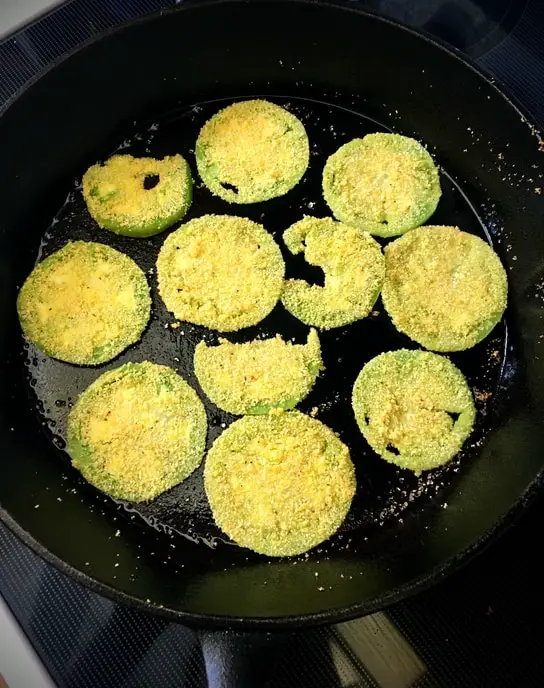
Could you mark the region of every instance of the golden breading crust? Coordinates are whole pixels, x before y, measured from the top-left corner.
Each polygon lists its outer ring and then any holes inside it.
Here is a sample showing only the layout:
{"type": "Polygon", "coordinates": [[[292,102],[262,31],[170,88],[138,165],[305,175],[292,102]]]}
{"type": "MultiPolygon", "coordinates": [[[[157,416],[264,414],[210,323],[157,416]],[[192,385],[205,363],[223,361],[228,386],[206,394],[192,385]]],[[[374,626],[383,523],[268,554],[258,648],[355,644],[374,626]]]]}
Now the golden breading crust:
{"type": "Polygon", "coordinates": [[[278,105],[262,100],[249,100],[235,103],[218,112],[203,126],[196,143],[196,158],[198,170],[206,186],[216,195],[229,202],[245,204],[265,201],[285,194],[299,182],[308,167],[309,159],[309,141],[304,127],[297,117],[278,105]]]}
{"type": "Polygon", "coordinates": [[[68,450],[74,465],[92,485],[115,498],[136,502],[149,501],[187,478],[201,463],[206,442],[207,422],[204,407],[194,390],[172,369],[146,361],[141,363],[129,363],[103,374],[82,393],[69,415],[68,424],[68,450]]]}
{"type": "Polygon", "coordinates": [[[385,250],[386,276],[382,292],[383,303],[397,328],[426,348],[437,351],[456,351],[470,348],[486,337],[500,320],[507,305],[507,276],[499,258],[488,244],[478,237],[453,227],[425,226],[412,231],[388,245],[385,250]]]}
{"type": "Polygon", "coordinates": [[[447,462],[457,454],[471,431],[475,417],[475,408],[471,392],[462,373],[445,357],[430,352],[407,350],[398,350],[378,355],[364,366],[354,385],[352,401],[356,420],[363,434],[373,449],[387,461],[417,473],[437,467],[447,462]]]}
{"type": "Polygon", "coordinates": [[[118,251],[99,243],[78,241],[69,243],[37,265],[23,285],[18,295],[17,308],[24,335],[43,352],[65,362],[82,365],[97,365],[112,359],[140,338],[149,320],[151,301],[146,276],[133,260],[118,251]]]}
{"type": "Polygon", "coordinates": [[[135,237],[147,237],[157,234],[173,224],[184,216],[190,206],[192,198],[192,178],[189,166],[181,155],[166,156],[161,160],[148,157],[136,158],[127,154],[111,156],[105,163],[91,166],[84,175],[82,181],[83,195],[90,213],[99,226],[118,234],[135,237]],[[154,180],[154,185],[146,186],[146,180],[154,180]]]}
{"type": "Polygon", "coordinates": [[[350,507],[356,488],[354,468],[348,449],[331,430],[320,422],[296,411],[275,414],[243,417],[231,425],[215,442],[208,454],[205,466],[205,488],[217,525],[239,545],[269,556],[291,556],[307,551],[330,537],[341,525],[350,507]]]}
{"type": "Polygon", "coordinates": [[[314,384],[318,374],[324,367],[322,363],[319,338],[315,330],[310,330],[307,345],[298,345],[286,342],[278,335],[274,338],[243,343],[232,343],[222,339],[218,346],[209,346],[203,341],[196,346],[194,358],[195,373],[204,392],[219,408],[238,415],[267,413],[273,408],[290,409],[307,396],[314,384]]]}
{"type": "Polygon", "coordinates": [[[279,247],[269,233],[260,225],[245,218],[222,215],[206,215],[190,221],[168,236],[161,249],[157,262],[159,292],[167,308],[179,319],[221,331],[233,331],[256,324],[269,314],[278,301],[283,284],[285,266],[279,247]]]}
{"type": "Polygon", "coordinates": [[[346,143],[327,160],[323,174],[323,192],[325,200],[338,220],[355,226],[376,236],[389,237],[399,235],[422,224],[434,213],[441,195],[438,171],[430,155],[424,147],[414,139],[395,134],[375,133],[346,143]]]}
{"type": "Polygon", "coordinates": [[[325,274],[324,286],[312,285],[301,279],[286,279],[282,295],[282,301],[286,309],[294,316],[308,325],[326,329],[344,326],[367,316],[379,295],[384,277],[384,258],[379,245],[370,235],[357,228],[326,218],[307,217],[286,229],[283,237],[287,248],[294,254],[303,252],[308,263],[322,268],[325,274]]]}

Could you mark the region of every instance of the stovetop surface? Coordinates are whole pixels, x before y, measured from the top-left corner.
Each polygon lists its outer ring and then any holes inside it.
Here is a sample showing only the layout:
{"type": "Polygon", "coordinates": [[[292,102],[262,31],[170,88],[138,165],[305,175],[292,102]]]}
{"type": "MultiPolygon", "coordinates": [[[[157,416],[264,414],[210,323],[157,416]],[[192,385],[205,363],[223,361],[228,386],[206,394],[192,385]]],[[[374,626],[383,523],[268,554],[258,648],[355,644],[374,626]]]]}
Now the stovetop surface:
{"type": "MultiPolygon", "coordinates": [[[[541,496],[503,537],[464,569],[429,590],[382,613],[331,627],[284,634],[202,633],[117,605],[80,586],[43,562],[0,525],[0,592],[57,685],[69,688],[161,688],[209,686],[327,688],[343,687],[430,688],[541,686],[544,673],[544,566],[540,557],[544,504],[541,496]]],[[[345,0],[425,30],[457,46],[506,86],[544,127],[544,2],[535,0],[345,0]]],[[[71,0],[0,42],[0,104],[14,94],[24,83],[46,65],[87,38],[115,24],[174,3],[162,0],[71,0]]]]}

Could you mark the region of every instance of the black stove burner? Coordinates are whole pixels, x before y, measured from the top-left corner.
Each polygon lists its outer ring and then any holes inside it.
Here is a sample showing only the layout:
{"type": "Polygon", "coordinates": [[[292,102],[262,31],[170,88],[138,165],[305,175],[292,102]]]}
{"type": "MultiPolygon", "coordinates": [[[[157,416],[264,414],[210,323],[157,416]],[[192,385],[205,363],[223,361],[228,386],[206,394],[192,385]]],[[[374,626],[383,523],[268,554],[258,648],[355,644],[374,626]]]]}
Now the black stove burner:
{"type": "Polygon", "coordinates": [[[369,0],[365,2],[356,0],[352,3],[364,7],[388,17],[420,28],[460,49],[472,58],[476,58],[498,45],[512,30],[523,13],[528,0],[369,0]]]}

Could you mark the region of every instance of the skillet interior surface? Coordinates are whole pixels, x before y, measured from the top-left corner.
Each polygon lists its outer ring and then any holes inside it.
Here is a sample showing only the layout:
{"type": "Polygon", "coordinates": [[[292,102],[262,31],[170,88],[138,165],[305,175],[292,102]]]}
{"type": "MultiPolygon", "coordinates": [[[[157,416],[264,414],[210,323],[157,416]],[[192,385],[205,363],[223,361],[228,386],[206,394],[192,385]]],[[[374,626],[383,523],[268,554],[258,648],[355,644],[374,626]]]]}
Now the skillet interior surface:
{"type": "MultiPolygon", "coordinates": [[[[152,287],[154,308],[153,319],[141,341],[109,364],[92,368],[72,366],[47,357],[31,346],[25,345],[31,404],[38,410],[38,420],[48,429],[51,441],[61,450],[65,445],[66,421],[70,409],[81,392],[102,373],[129,361],[151,360],[172,367],[198,389],[192,366],[195,344],[203,339],[214,344],[221,335],[235,342],[277,334],[304,343],[309,329],[278,305],[272,314],[257,326],[223,335],[183,322],[180,328],[169,328],[176,319],[168,313],[157,292],[155,269],[156,259],[167,232],[146,241],[118,236],[100,229],[87,213],[78,179],[44,237],[38,252],[40,261],[72,239],[106,243],[131,256],[147,274],[152,287]]],[[[362,365],[382,351],[418,346],[397,332],[378,301],[370,318],[320,334],[326,370],[309,396],[298,406],[332,427],[350,447],[358,472],[358,494],[342,532],[358,532],[350,546],[361,546],[376,534],[372,526],[387,527],[389,518],[404,518],[404,511],[420,496],[438,493],[443,501],[452,477],[465,461],[470,461],[470,449],[445,467],[418,477],[387,464],[371,451],[357,428],[351,407],[351,390],[362,365]]],[[[321,193],[321,175],[325,159],[347,140],[385,128],[355,112],[310,100],[288,99],[284,104],[305,123],[312,146],[312,164],[303,181],[287,196],[264,203],[234,206],[214,197],[199,182],[190,211],[184,221],[208,213],[244,215],[264,224],[284,250],[288,277],[299,277],[323,284],[322,270],[308,266],[301,256],[294,259],[283,245],[281,233],[305,213],[321,217],[330,215],[321,193]]],[[[139,515],[162,531],[170,529],[213,547],[224,539],[215,526],[203,491],[203,464],[192,477],[148,504],[125,504],[125,510],[139,515]]],[[[197,104],[179,112],[168,113],[125,137],[111,152],[162,157],[174,151],[187,154],[195,171],[193,147],[201,125],[228,101],[197,104]]],[[[469,379],[482,415],[492,405],[494,393],[499,393],[506,342],[505,322],[481,345],[452,357],[469,379]]],[[[431,222],[457,225],[486,238],[485,227],[460,187],[442,170],[443,199],[431,222]]],[[[237,417],[220,410],[199,389],[209,420],[208,446],[237,417]]],[[[480,423],[468,446],[478,444],[484,433],[484,423],[480,423]]],[[[284,99],[266,97],[279,103],[284,99]]]]}
{"type": "MultiPolygon", "coordinates": [[[[543,372],[537,358],[540,329],[540,238],[533,229],[544,214],[539,189],[538,137],[496,90],[456,58],[410,32],[368,15],[297,3],[258,3],[256,7],[234,2],[189,9],[140,22],[89,47],[61,65],[25,93],[0,120],[0,138],[15,154],[13,132],[20,132],[18,155],[2,193],[8,208],[2,234],[6,287],[2,294],[4,382],[0,466],[0,504],[44,548],[64,560],[66,570],[80,572],[122,594],[134,596],[155,609],[161,605],[185,619],[203,621],[308,622],[341,618],[380,607],[477,543],[512,506],[540,471],[542,428],[537,380],[543,372]],[[96,492],[72,470],[63,451],[66,416],[77,395],[98,375],[125,362],[149,359],[175,367],[199,392],[192,368],[193,345],[202,338],[217,340],[217,334],[188,324],[171,330],[172,319],[158,297],[152,268],[166,233],[145,241],[119,237],[99,229],[86,212],[78,183],[85,166],[118,150],[139,155],[184,154],[196,175],[193,147],[200,127],[209,116],[236,97],[262,96],[287,107],[303,120],[311,140],[311,165],[302,182],[283,198],[250,206],[230,206],[198,185],[188,218],[211,212],[244,215],[264,224],[281,243],[281,232],[304,214],[329,215],[320,192],[321,171],[327,156],[349,139],[374,131],[394,130],[425,140],[441,167],[442,200],[429,223],[457,225],[492,242],[509,270],[511,297],[507,317],[480,346],[452,356],[473,387],[479,412],[477,428],[459,459],[418,479],[383,462],[369,449],[356,427],[350,407],[351,387],[362,365],[377,353],[414,344],[394,330],[379,301],[372,318],[321,335],[326,371],[300,409],[317,409],[317,417],[335,430],[350,447],[357,468],[358,490],[351,512],[338,535],[308,555],[291,560],[269,560],[228,544],[214,525],[202,488],[202,468],[186,481],[148,505],[122,505],[96,492]],[[154,299],[153,318],[141,342],[104,367],[80,369],[48,358],[21,342],[13,307],[17,287],[34,263],[74,239],[101,241],[129,254],[148,274],[154,299]],[[135,60],[138,37],[157,43],[173,35],[169,22],[188,35],[203,29],[204,16],[214,23],[227,21],[238,41],[213,35],[218,57],[221,39],[228,64],[207,64],[195,40],[181,51],[198,67],[190,74],[155,55],[124,72],[127,48],[135,60]],[[354,61],[355,39],[349,22],[355,19],[372,44],[377,31],[391,48],[379,66],[385,87],[354,61]],[[305,40],[294,50],[279,44],[267,21],[278,22],[280,12],[291,18],[288,31],[310,24],[322,40],[305,40]],[[326,30],[327,21],[338,22],[352,39],[351,50],[337,49],[335,71],[318,54],[319,45],[332,39],[326,30]],[[67,79],[77,79],[78,68],[89,77],[106,111],[88,112],[89,93],[66,102],[67,79]],[[39,107],[47,80],[56,97],[44,117],[30,129],[33,108],[39,107]],[[267,53],[235,23],[241,17],[258,25],[267,53]],[[262,67],[243,64],[247,75],[241,76],[241,41],[262,67]],[[127,106],[115,89],[115,76],[125,76],[116,89],[139,102],[127,106]],[[95,69],[111,63],[115,68],[99,82],[95,69]],[[446,90],[439,67],[451,71],[453,85],[446,90]],[[26,203],[14,191],[25,189],[26,203]],[[159,73],[166,85],[156,86],[159,73]]],[[[262,324],[228,337],[237,341],[277,333],[302,342],[308,330],[278,306],[262,324]]],[[[219,411],[203,397],[210,424],[208,446],[234,418],[219,411]]],[[[285,253],[288,274],[320,282],[321,275],[285,253]]]]}

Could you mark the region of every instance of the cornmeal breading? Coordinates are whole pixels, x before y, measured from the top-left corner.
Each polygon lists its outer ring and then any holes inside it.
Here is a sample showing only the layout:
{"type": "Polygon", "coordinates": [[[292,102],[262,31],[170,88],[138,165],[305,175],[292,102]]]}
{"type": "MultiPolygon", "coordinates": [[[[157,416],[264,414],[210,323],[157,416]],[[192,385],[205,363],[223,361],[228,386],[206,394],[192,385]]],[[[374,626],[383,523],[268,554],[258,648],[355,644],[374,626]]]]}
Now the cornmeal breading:
{"type": "Polygon", "coordinates": [[[119,234],[136,237],[146,237],[159,233],[183,217],[191,204],[192,196],[192,179],[189,166],[181,155],[167,156],[160,160],[149,157],[136,158],[127,154],[113,156],[104,163],[91,166],[84,175],[82,180],[83,194],[91,215],[101,227],[119,234]],[[146,181],[150,179],[155,182],[147,188],[146,181]]]}
{"type": "Polygon", "coordinates": [[[195,391],[170,368],[149,362],[126,364],[101,376],[83,392],[69,415],[68,426],[68,450],[74,465],[92,485],[115,498],[136,502],[151,500],[188,477],[201,463],[205,446],[207,423],[204,408],[195,391]]]}
{"type": "Polygon", "coordinates": [[[356,486],[354,468],[347,448],[332,431],[320,422],[296,411],[275,414],[243,417],[231,425],[216,441],[208,453],[205,466],[205,488],[217,525],[238,544],[268,556],[290,556],[305,552],[330,537],[341,525],[350,507],[356,486]]]}
{"type": "Polygon", "coordinates": [[[420,225],[428,219],[436,209],[441,193],[438,171],[430,155],[423,146],[413,139],[395,134],[375,133],[346,143],[327,160],[323,174],[323,191],[325,200],[338,220],[355,226],[374,235],[385,237],[396,236],[420,225]]]}
{"type": "Polygon", "coordinates": [[[214,194],[232,203],[255,203],[284,195],[299,182],[308,167],[309,159],[309,142],[304,127],[297,117],[281,107],[263,100],[249,100],[235,103],[218,112],[203,126],[196,144],[196,157],[198,170],[205,184],[214,194]]]}
{"type": "Polygon", "coordinates": [[[24,335],[42,351],[55,358],[71,363],[83,365],[96,365],[112,359],[140,338],[149,320],[151,302],[148,285],[143,271],[127,256],[105,245],[92,242],[75,241],[69,243],[36,266],[21,288],[17,302],[18,313],[24,335]]]}
{"type": "Polygon", "coordinates": [[[427,226],[416,229],[388,245],[385,250],[386,276],[382,294],[384,305],[397,328],[426,348],[437,351],[455,351],[470,348],[486,337],[501,319],[507,303],[507,276],[499,258],[488,244],[478,237],[462,231],[455,227],[427,226]]]}
{"type": "Polygon", "coordinates": [[[301,279],[286,279],[282,295],[282,302],[290,313],[308,325],[326,329],[342,326],[368,316],[380,292],[384,277],[384,258],[379,245],[370,235],[357,228],[326,218],[306,217],[286,230],[283,238],[288,249],[295,254],[303,252],[308,263],[322,268],[325,274],[324,286],[312,285],[301,279]]]}
{"type": "Polygon", "coordinates": [[[319,372],[323,369],[319,339],[316,331],[311,329],[306,346],[287,343],[278,334],[275,338],[241,343],[231,343],[223,339],[218,346],[209,346],[202,340],[195,349],[194,362],[195,373],[204,392],[218,407],[234,414],[257,414],[266,413],[273,409],[291,409],[309,393],[319,372]]]}
{"type": "Polygon", "coordinates": [[[445,357],[430,352],[406,350],[398,350],[378,355],[364,366],[354,385],[352,401],[356,420],[364,436],[373,449],[387,461],[417,473],[437,467],[449,461],[461,448],[472,429],[475,417],[475,408],[471,392],[462,373],[445,357]]]}
{"type": "Polygon", "coordinates": [[[187,223],[168,237],[162,246],[157,262],[157,269],[160,294],[168,309],[179,319],[222,331],[233,331],[256,324],[269,314],[278,301],[283,284],[285,265],[278,245],[262,226],[245,218],[222,215],[205,215],[187,223]]]}

